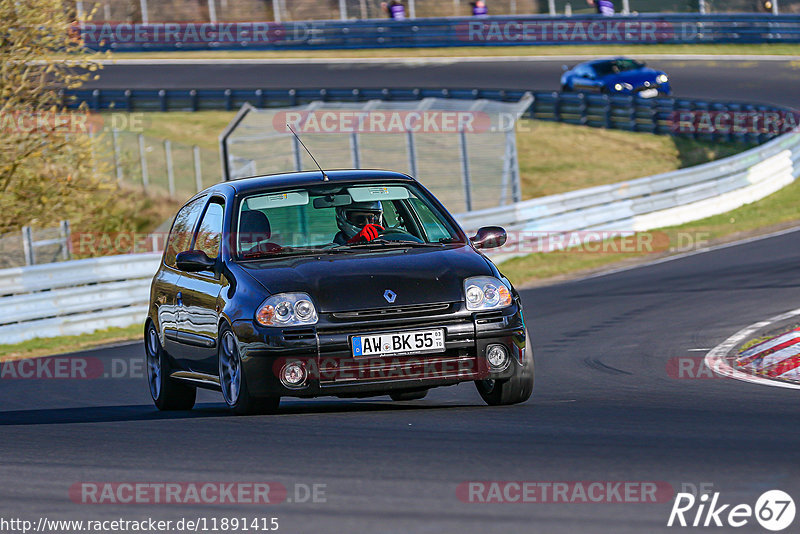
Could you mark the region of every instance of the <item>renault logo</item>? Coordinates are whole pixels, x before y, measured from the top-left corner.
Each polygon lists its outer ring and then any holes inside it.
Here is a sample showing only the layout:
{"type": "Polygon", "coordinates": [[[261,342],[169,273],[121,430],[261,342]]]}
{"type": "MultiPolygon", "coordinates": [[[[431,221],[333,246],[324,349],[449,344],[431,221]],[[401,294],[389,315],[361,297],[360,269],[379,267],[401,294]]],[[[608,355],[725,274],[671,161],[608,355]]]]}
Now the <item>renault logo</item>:
{"type": "Polygon", "coordinates": [[[390,303],[394,303],[396,299],[397,295],[391,290],[386,290],[383,295],[386,300],[390,303]]]}

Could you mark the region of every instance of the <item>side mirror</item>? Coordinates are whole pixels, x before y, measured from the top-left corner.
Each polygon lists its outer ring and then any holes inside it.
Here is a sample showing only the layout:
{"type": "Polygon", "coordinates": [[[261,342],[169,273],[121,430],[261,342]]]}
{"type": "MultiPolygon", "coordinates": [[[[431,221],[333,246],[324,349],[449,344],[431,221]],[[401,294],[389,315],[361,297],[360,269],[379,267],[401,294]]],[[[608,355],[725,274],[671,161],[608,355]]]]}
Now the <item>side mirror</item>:
{"type": "Polygon", "coordinates": [[[478,230],[475,236],[470,239],[476,249],[488,249],[500,247],[506,243],[507,237],[507,233],[502,227],[494,226],[489,226],[487,227],[483,227],[478,230]]]}
{"type": "Polygon", "coordinates": [[[213,270],[217,260],[209,258],[205,252],[198,250],[191,250],[178,253],[176,257],[176,264],[179,270],[190,272],[197,272],[213,270]]]}

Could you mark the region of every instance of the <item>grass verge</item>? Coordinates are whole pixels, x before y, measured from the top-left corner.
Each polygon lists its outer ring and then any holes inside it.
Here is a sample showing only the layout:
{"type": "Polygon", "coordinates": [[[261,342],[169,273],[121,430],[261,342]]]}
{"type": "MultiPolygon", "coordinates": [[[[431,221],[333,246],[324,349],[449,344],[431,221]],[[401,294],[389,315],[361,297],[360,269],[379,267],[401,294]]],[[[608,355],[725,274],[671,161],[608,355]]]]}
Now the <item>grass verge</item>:
{"type": "Polygon", "coordinates": [[[800,45],[792,44],[717,44],[713,45],[697,44],[655,44],[651,45],[574,45],[552,46],[479,46],[457,47],[336,50],[282,50],[278,51],[260,50],[200,51],[142,52],[114,52],[113,59],[309,59],[352,58],[388,58],[457,57],[548,56],[600,56],[656,54],[690,56],[695,55],[778,55],[795,56],[800,55],[800,45]]]}
{"type": "Polygon", "coordinates": [[[74,336],[63,336],[34,339],[15,344],[8,344],[0,345],[0,361],[5,361],[46,356],[84,350],[104,345],[138,339],[142,338],[143,326],[139,324],[123,328],[111,328],[93,333],[74,336]]]}

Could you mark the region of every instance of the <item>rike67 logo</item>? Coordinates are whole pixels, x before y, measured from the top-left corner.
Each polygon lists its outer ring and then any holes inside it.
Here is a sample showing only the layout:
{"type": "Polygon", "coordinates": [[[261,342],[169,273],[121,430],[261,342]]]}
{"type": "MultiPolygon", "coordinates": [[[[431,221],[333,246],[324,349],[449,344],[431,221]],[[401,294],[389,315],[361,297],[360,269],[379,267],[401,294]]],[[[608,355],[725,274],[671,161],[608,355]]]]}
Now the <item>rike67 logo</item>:
{"type": "Polygon", "coordinates": [[[765,529],[772,531],[782,531],[791,525],[795,517],[795,505],[791,496],[780,490],[771,490],[762,494],[757,500],[754,507],[748,504],[738,504],[734,505],[721,502],[719,492],[701,495],[697,497],[691,493],[677,493],[668,521],[666,526],[695,527],[730,527],[737,528],[751,526],[747,530],[751,532],[755,521],[765,529]]]}

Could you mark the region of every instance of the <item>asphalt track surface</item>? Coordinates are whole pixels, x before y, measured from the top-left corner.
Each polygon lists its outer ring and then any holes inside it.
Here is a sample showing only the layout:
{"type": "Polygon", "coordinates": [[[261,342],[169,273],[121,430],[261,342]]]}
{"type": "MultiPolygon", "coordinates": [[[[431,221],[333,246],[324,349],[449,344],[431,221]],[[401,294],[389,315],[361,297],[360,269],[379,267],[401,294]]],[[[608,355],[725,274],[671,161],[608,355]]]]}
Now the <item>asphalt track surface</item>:
{"type": "MultiPolygon", "coordinates": [[[[796,307],[800,296],[800,231],[608,275],[522,292],[537,358],[537,383],[533,399],[517,407],[485,407],[471,384],[435,390],[422,401],[393,403],[387,397],[361,400],[287,400],[278,415],[251,417],[228,416],[219,395],[204,391],[194,411],[160,415],[151,404],[143,377],[86,380],[1,380],[0,390],[0,517],[102,519],[229,517],[279,517],[282,532],[335,533],[439,532],[630,533],[665,532],[672,502],[636,503],[483,504],[463,502],[456,497],[457,486],[464,481],[661,481],[678,491],[686,484],[712,484],[724,503],[754,503],[763,491],[779,488],[800,499],[800,468],[796,460],[800,437],[797,392],[725,379],[676,379],[666,371],[670,358],[697,358],[744,326],[796,307]],[[83,481],[123,482],[224,481],[279,481],[292,490],[296,484],[325,484],[327,503],[291,503],[262,507],[247,505],[89,505],[72,503],[67,494],[72,484],[83,481]]],[[[141,343],[81,353],[77,356],[102,359],[108,373],[121,362],[142,359],[141,343]]],[[[753,521],[737,532],[763,532],[753,521]]]]}
{"type": "MultiPolygon", "coordinates": [[[[91,88],[140,89],[174,89],[373,88],[389,87],[515,89],[528,90],[559,90],[562,64],[574,65],[579,59],[512,59],[494,58],[467,62],[444,58],[431,61],[317,61],[238,62],[234,61],[209,63],[161,61],[153,64],[123,64],[107,65],[100,73],[100,79],[86,86],[91,88]]],[[[669,73],[675,96],[681,97],[749,102],[793,106],[798,106],[797,95],[800,91],[800,61],[793,59],[762,61],[751,59],[714,60],[681,59],[649,59],[648,64],[669,73]]]]}

